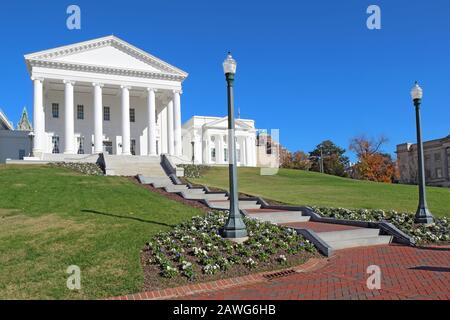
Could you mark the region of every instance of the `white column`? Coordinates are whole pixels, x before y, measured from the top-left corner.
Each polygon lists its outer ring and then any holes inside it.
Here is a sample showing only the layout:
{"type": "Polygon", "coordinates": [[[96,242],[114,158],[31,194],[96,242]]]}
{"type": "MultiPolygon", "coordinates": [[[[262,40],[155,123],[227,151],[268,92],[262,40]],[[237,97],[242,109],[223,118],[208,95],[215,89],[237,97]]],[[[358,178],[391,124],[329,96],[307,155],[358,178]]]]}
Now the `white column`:
{"type": "Polygon", "coordinates": [[[246,161],[245,165],[250,167],[251,166],[252,166],[253,161],[251,151],[252,151],[251,144],[251,138],[249,137],[245,137],[245,147],[246,157],[246,161]]]}
{"type": "Polygon", "coordinates": [[[94,153],[98,154],[103,152],[103,111],[102,92],[103,84],[93,83],[94,89],[94,153]]]}
{"type": "Polygon", "coordinates": [[[130,87],[125,86],[121,86],[122,92],[121,106],[122,114],[122,155],[131,155],[130,146],[130,98],[129,93],[130,87]]]}
{"type": "Polygon", "coordinates": [[[65,135],[64,142],[65,140],[64,154],[75,154],[76,152],[75,148],[74,133],[74,86],[75,82],[68,80],[64,80],[65,88],[65,115],[64,113],[65,119],[65,135]]]}
{"type": "Polygon", "coordinates": [[[223,164],[224,162],[223,144],[223,135],[218,135],[216,138],[218,139],[216,147],[216,155],[217,161],[215,161],[219,164],[223,164]]]}
{"type": "Polygon", "coordinates": [[[148,148],[147,148],[149,157],[150,156],[156,156],[156,108],[155,89],[151,88],[148,88],[148,104],[147,108],[148,116],[147,120],[148,128],[148,148]]]}
{"type": "Polygon", "coordinates": [[[45,148],[45,116],[43,102],[43,78],[32,78],[33,82],[34,89],[33,120],[34,133],[33,148],[33,152],[34,156],[39,156],[39,153],[43,153],[45,148]]]}
{"type": "Polygon", "coordinates": [[[175,155],[180,156],[182,156],[182,142],[181,121],[181,108],[180,97],[181,91],[174,90],[173,94],[174,112],[174,139],[175,151],[175,155]]]}
{"type": "Polygon", "coordinates": [[[167,106],[167,134],[168,140],[167,138],[168,144],[168,152],[171,156],[175,154],[174,145],[174,112],[173,108],[174,104],[173,101],[170,101],[167,106]]]}

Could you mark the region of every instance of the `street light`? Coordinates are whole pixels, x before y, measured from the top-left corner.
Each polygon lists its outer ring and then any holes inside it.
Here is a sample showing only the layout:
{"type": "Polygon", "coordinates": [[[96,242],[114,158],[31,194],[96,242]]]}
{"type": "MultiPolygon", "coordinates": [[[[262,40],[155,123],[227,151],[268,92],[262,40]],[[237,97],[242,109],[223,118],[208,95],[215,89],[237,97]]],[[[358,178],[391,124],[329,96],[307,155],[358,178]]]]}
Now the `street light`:
{"type": "Polygon", "coordinates": [[[422,137],[421,126],[420,107],[423,95],[423,91],[416,81],[415,85],[411,91],[411,96],[413,100],[415,108],[416,114],[417,147],[418,165],[418,174],[419,196],[419,203],[417,211],[415,217],[415,222],[418,223],[428,224],[433,223],[434,219],[432,214],[429,210],[427,205],[425,183],[425,178],[424,171],[425,173],[424,161],[422,137]]]}
{"type": "Polygon", "coordinates": [[[232,57],[229,52],[223,64],[223,69],[226,77],[228,98],[228,139],[229,161],[229,200],[230,204],[229,217],[222,231],[222,237],[229,239],[245,239],[247,236],[247,230],[239,209],[239,203],[237,187],[236,149],[235,144],[235,138],[234,103],[233,84],[237,66],[236,62],[232,57]]]}

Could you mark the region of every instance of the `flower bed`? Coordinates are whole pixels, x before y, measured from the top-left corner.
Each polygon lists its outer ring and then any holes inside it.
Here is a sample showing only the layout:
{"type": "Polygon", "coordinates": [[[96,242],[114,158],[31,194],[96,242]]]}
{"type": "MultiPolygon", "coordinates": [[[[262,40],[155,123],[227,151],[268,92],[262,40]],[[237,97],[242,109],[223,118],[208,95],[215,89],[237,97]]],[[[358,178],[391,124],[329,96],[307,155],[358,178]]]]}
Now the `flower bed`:
{"type": "Polygon", "coordinates": [[[445,242],[449,242],[449,222],[447,218],[439,218],[435,217],[435,223],[429,225],[417,224],[414,223],[414,214],[397,212],[393,210],[388,211],[380,210],[371,210],[365,209],[353,210],[342,208],[313,207],[314,211],[324,216],[339,219],[357,220],[375,222],[383,221],[383,220],[391,223],[401,230],[415,239],[417,244],[421,244],[445,242]]]}
{"type": "Polygon", "coordinates": [[[104,174],[101,168],[95,163],[91,163],[71,162],[57,162],[55,163],[51,163],[50,166],[56,167],[60,167],[69,169],[88,175],[96,175],[94,176],[104,175],[104,174]]]}
{"type": "Polygon", "coordinates": [[[289,266],[302,264],[311,257],[318,255],[314,246],[293,230],[258,221],[245,218],[245,222],[249,233],[249,240],[242,244],[238,244],[222,239],[218,230],[223,227],[227,218],[227,213],[221,212],[211,212],[205,217],[196,216],[186,223],[176,226],[172,231],[160,233],[153,237],[146,246],[143,254],[144,259],[147,289],[195,281],[208,281],[220,278],[227,278],[260,271],[282,269],[289,266]]]}
{"type": "Polygon", "coordinates": [[[191,178],[195,179],[196,178],[200,178],[204,172],[208,169],[209,169],[209,166],[202,165],[182,164],[177,166],[184,168],[184,177],[187,178],[191,178]]]}

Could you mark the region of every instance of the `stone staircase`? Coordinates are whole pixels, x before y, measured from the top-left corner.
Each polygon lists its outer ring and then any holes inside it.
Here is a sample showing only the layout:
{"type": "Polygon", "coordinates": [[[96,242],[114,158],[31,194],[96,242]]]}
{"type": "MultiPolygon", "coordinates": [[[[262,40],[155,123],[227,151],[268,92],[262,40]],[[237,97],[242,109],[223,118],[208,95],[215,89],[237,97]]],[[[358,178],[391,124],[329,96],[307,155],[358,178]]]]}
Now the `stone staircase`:
{"type": "Polygon", "coordinates": [[[119,155],[121,156],[113,155],[104,155],[104,158],[106,175],[115,176],[135,176],[139,174],[155,177],[168,179],[165,173],[160,164],[160,157],[158,156],[153,157],[147,156],[131,156],[119,155]]]}
{"type": "Polygon", "coordinates": [[[372,228],[366,228],[327,223],[314,222],[310,221],[311,217],[303,215],[302,211],[296,211],[264,209],[246,210],[247,215],[252,218],[270,222],[279,225],[296,229],[306,229],[314,231],[316,236],[327,246],[333,251],[349,248],[375,245],[388,244],[392,242],[392,236],[380,235],[380,229],[372,228]]]}
{"type": "MultiPolygon", "coordinates": [[[[185,184],[174,184],[172,180],[168,177],[151,176],[139,175],[138,178],[142,184],[152,185],[153,187],[162,189],[166,192],[180,194],[184,198],[190,200],[202,200],[207,201],[207,203],[211,209],[216,209],[223,210],[229,208],[229,198],[226,192],[209,192],[203,187],[196,188],[190,187],[185,184]]],[[[241,200],[239,202],[240,209],[256,209],[262,206],[253,200],[241,200]]]]}
{"type": "MultiPolygon", "coordinates": [[[[310,240],[328,256],[337,250],[358,247],[390,244],[393,240],[393,236],[389,235],[382,235],[379,228],[358,226],[352,223],[347,224],[336,221],[322,221],[322,218],[318,218],[311,214],[310,209],[304,207],[270,206],[263,199],[257,198],[242,199],[242,197],[239,201],[239,209],[248,217],[295,229],[301,234],[305,236],[310,240]],[[306,215],[302,210],[306,210],[306,215]]],[[[148,171],[152,174],[147,174],[140,170],[138,177],[142,184],[149,184],[156,188],[164,189],[166,192],[178,194],[186,199],[202,201],[212,209],[227,210],[230,206],[228,194],[224,192],[211,192],[205,187],[194,187],[184,184],[177,184],[173,181],[181,182],[171,174],[172,179],[166,175],[163,169],[159,166],[160,170],[148,171]]]]}

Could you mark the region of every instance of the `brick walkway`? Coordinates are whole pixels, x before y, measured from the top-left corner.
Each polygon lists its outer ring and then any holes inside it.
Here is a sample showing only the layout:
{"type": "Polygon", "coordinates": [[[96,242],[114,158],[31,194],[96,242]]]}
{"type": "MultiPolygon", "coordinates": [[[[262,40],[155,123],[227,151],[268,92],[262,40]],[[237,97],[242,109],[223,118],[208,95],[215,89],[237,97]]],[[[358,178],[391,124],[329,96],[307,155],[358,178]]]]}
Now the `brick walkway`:
{"type": "Polygon", "coordinates": [[[208,299],[243,300],[250,299],[254,300],[275,299],[291,300],[296,299],[450,299],[450,247],[416,248],[397,245],[390,245],[350,249],[339,251],[332,257],[327,265],[317,271],[305,273],[294,274],[287,277],[221,290],[199,294],[189,295],[181,298],[197,300],[208,299]],[[381,290],[369,290],[365,284],[369,276],[366,271],[369,265],[378,265],[381,269],[381,290]]]}

